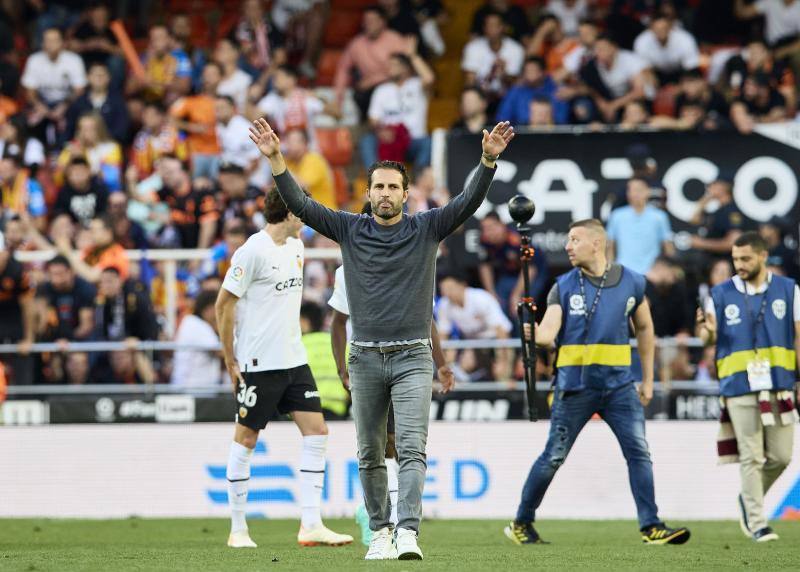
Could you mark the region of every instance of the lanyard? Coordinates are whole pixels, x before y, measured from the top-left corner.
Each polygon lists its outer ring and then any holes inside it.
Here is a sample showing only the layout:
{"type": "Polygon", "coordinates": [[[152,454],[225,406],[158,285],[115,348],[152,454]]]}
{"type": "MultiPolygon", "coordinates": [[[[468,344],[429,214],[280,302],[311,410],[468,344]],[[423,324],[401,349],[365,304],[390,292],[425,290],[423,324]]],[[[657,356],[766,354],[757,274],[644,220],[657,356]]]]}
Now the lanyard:
{"type": "Polygon", "coordinates": [[[753,324],[752,328],[753,338],[752,346],[754,351],[758,354],[757,343],[757,331],[764,318],[767,301],[767,296],[768,290],[771,284],[771,281],[768,277],[767,286],[762,295],[762,299],[758,313],[754,320],[750,310],[749,301],[750,296],[747,291],[747,283],[743,280],[744,290],[744,294],[745,308],[749,318],[753,324]]]}
{"type": "Polygon", "coordinates": [[[583,272],[579,270],[579,280],[580,294],[583,302],[583,306],[585,314],[584,344],[588,341],[589,329],[591,321],[597,309],[601,295],[609,274],[610,265],[607,265],[602,276],[601,280],[593,301],[591,308],[587,309],[587,302],[583,272]]]}

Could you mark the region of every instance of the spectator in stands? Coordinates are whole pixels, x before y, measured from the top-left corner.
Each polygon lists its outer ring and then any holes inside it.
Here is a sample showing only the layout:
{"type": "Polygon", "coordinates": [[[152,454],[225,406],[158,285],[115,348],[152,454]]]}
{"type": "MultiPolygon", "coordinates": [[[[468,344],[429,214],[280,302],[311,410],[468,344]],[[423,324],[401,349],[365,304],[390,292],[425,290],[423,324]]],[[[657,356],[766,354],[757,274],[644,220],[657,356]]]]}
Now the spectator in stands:
{"type": "MultiPolygon", "coordinates": [[[[218,387],[223,381],[222,369],[219,350],[177,350],[174,354],[173,370],[170,380],[171,385],[184,388],[211,388],[218,387]]],[[[211,291],[202,291],[195,300],[193,313],[187,315],[182,319],[175,335],[175,342],[180,345],[209,346],[219,346],[219,341],[214,306],[216,298],[216,293],[211,291]]]]}
{"type": "Polygon", "coordinates": [[[207,177],[215,180],[218,174],[219,156],[219,143],[217,139],[215,109],[217,88],[222,77],[222,71],[219,65],[213,62],[209,62],[202,71],[202,91],[197,94],[181,98],[174,103],[170,109],[170,114],[174,121],[177,128],[187,133],[187,146],[192,168],[192,178],[207,177]]]}
{"type": "Polygon", "coordinates": [[[73,32],[68,43],[69,49],[81,55],[86,69],[90,69],[93,64],[101,64],[109,70],[116,90],[121,88],[124,82],[125,70],[125,63],[122,50],[110,28],[110,13],[106,2],[94,1],[88,8],[85,19],[73,32]]]}
{"type": "MultiPolygon", "coordinates": [[[[264,193],[261,189],[249,184],[245,170],[237,163],[223,162],[220,168],[218,206],[222,222],[226,223],[232,220],[247,221],[248,228],[252,228],[254,232],[262,226],[257,224],[256,218],[263,207],[264,193]]],[[[289,145],[288,137],[283,139],[288,153],[289,145]]],[[[300,176],[299,170],[293,170],[293,174],[296,178],[300,176]]],[[[305,133],[300,131],[301,135],[305,133]]]]}
{"type": "Polygon", "coordinates": [[[74,250],[70,242],[64,237],[58,237],[55,245],[57,249],[67,260],[78,276],[91,283],[95,284],[99,282],[103,270],[110,267],[116,268],[123,280],[128,278],[129,270],[129,262],[127,254],[120,244],[114,240],[113,226],[110,217],[104,215],[94,218],[89,225],[89,245],[80,253],[74,250]]]}
{"type": "Polygon", "coordinates": [[[119,269],[113,266],[108,266],[102,270],[98,284],[95,305],[95,334],[98,339],[108,341],[137,340],[158,340],[158,326],[147,289],[140,281],[123,279],[119,269]]]}
{"type": "Polygon", "coordinates": [[[496,117],[496,121],[508,121],[515,125],[524,125],[529,124],[531,107],[534,100],[543,100],[548,102],[552,111],[552,120],[559,125],[568,122],[569,109],[568,105],[556,97],[558,87],[554,80],[546,73],[543,59],[536,57],[528,57],[525,62],[520,82],[509,90],[503,98],[499,106],[496,117]]]}
{"type": "Polygon", "coordinates": [[[297,48],[296,53],[287,56],[296,56],[298,62],[298,71],[306,77],[313,79],[316,74],[316,64],[321,50],[325,24],[327,20],[328,8],[328,0],[275,0],[272,4],[271,19],[275,27],[285,39],[286,46],[293,46],[297,48]]]}
{"type": "Polygon", "coordinates": [[[40,284],[36,293],[37,312],[39,325],[37,329],[40,338],[45,341],[68,342],[88,339],[94,331],[94,300],[96,292],[94,286],[75,274],[68,259],[61,255],[57,255],[46,263],[46,281],[40,284]]]}
{"type": "Polygon", "coordinates": [[[590,89],[594,103],[599,112],[600,118],[606,122],[614,123],[628,102],[653,96],[653,86],[648,63],[631,51],[620,49],[614,40],[607,36],[599,36],[594,45],[594,58],[580,70],[580,77],[590,89]]]}
{"type": "Polygon", "coordinates": [[[448,18],[441,0],[411,0],[408,3],[408,8],[413,14],[420,26],[420,35],[422,40],[422,44],[427,50],[427,55],[439,57],[445,54],[446,48],[444,40],[441,35],[440,26],[446,22],[448,18]]]}
{"type": "Polygon", "coordinates": [[[763,16],[765,37],[771,49],[776,60],[790,59],[797,75],[798,56],[800,56],[800,0],[760,0],[748,4],[741,0],[735,0],[734,10],[737,17],[743,20],[749,20],[763,16]]]}
{"type": "Polygon", "coordinates": [[[2,202],[0,206],[0,214],[4,219],[14,215],[30,215],[38,231],[44,231],[47,223],[45,216],[47,213],[44,192],[40,184],[30,176],[29,171],[23,167],[23,160],[21,155],[10,152],[0,157],[0,194],[2,194],[2,202]]]}
{"type": "Polygon", "coordinates": [[[334,83],[337,105],[341,107],[345,90],[351,83],[351,73],[356,72],[359,78],[354,87],[353,97],[361,113],[361,118],[366,118],[373,90],[380,84],[389,80],[389,58],[396,53],[402,53],[406,51],[408,43],[401,35],[387,27],[386,13],[379,7],[373,6],[365,9],[363,15],[363,31],[349,42],[338,63],[334,83]]]}
{"type": "Polygon", "coordinates": [[[230,265],[231,258],[236,250],[243,245],[249,236],[253,234],[252,230],[245,220],[240,218],[224,220],[223,240],[211,248],[208,258],[204,260],[199,270],[198,277],[204,290],[210,290],[217,292],[230,265]]]}
{"type": "MultiPolygon", "coordinates": [[[[520,253],[521,240],[519,234],[501,221],[497,213],[491,211],[481,221],[480,250],[480,260],[479,273],[482,287],[498,301],[508,317],[515,317],[517,311],[516,306],[523,293],[524,286],[520,253]]],[[[530,268],[531,295],[536,299],[542,294],[549,274],[545,256],[536,248],[530,268]]]]}
{"type": "Polygon", "coordinates": [[[120,91],[110,89],[111,76],[105,64],[100,62],[94,62],[88,66],[88,90],[71,104],[67,113],[67,139],[75,136],[76,127],[79,117],[95,111],[100,114],[104,121],[112,139],[120,144],[127,143],[130,120],[127,107],[120,91]]]}
{"type": "Polygon", "coordinates": [[[555,16],[559,22],[564,34],[569,37],[577,36],[580,24],[580,22],[589,17],[589,12],[590,8],[588,0],[548,0],[545,9],[547,14],[555,16]]]}
{"type": "Polygon", "coordinates": [[[184,149],[177,129],[169,120],[164,105],[155,101],[145,105],[142,115],[142,128],[134,137],[133,141],[130,165],[134,167],[133,178],[129,177],[131,173],[126,171],[126,180],[130,179],[129,184],[134,180],[145,179],[154,173],[157,161],[162,157],[171,155],[184,158],[184,149]]]}
{"type": "Polygon", "coordinates": [[[374,89],[367,116],[374,131],[363,136],[360,142],[361,157],[366,169],[378,160],[412,161],[417,172],[430,164],[431,154],[431,140],[427,131],[428,101],[435,77],[431,69],[417,52],[416,39],[411,38],[405,53],[392,55],[389,61],[390,80],[374,89]]]}
{"type": "Polygon", "coordinates": [[[661,85],[676,83],[681,76],[681,72],[697,68],[700,62],[699,51],[697,44],[691,33],[676,25],[673,19],[666,13],[659,13],[650,23],[649,29],[642,32],[636,39],[634,45],[634,52],[653,68],[661,85]]]}
{"type": "Polygon", "coordinates": [[[284,153],[287,167],[291,172],[298,184],[309,193],[312,198],[327,207],[336,210],[338,207],[331,168],[322,155],[309,149],[309,144],[305,130],[299,129],[290,130],[283,138],[285,149],[284,153]]]}
{"type": "Polygon", "coordinates": [[[464,73],[464,85],[477,85],[481,87],[492,102],[496,102],[521,73],[525,55],[524,49],[517,41],[505,35],[505,26],[502,16],[495,12],[489,12],[484,19],[483,35],[468,42],[464,48],[461,66],[464,73]]]}
{"type": "Polygon", "coordinates": [[[454,130],[463,130],[473,133],[481,133],[484,128],[489,124],[489,118],[487,113],[488,103],[486,96],[480,88],[473,86],[469,86],[464,88],[461,94],[459,110],[460,110],[460,118],[450,128],[454,130]]]}
{"type": "Polygon", "coordinates": [[[547,129],[552,128],[555,124],[553,105],[552,101],[548,98],[543,96],[537,96],[529,103],[529,119],[526,126],[535,129],[547,129]]]}
{"type": "Polygon", "coordinates": [[[266,114],[271,124],[279,133],[283,134],[293,129],[305,129],[311,141],[315,141],[314,129],[317,116],[325,111],[326,107],[324,103],[311,92],[299,87],[297,72],[289,66],[280,66],[274,74],[273,89],[256,104],[256,109],[250,112],[251,118],[266,114]]]}
{"type": "Polygon", "coordinates": [[[758,231],[762,238],[766,241],[768,248],[768,253],[767,264],[771,270],[781,275],[789,277],[796,280],[800,277],[800,266],[798,266],[798,253],[797,248],[792,249],[787,246],[784,240],[784,228],[788,228],[791,223],[778,217],[773,217],[768,221],[759,225],[758,231]]]}
{"type": "Polygon", "coordinates": [[[526,49],[527,56],[534,56],[542,58],[546,64],[547,73],[553,74],[563,67],[565,56],[577,48],[580,44],[578,39],[565,34],[558,18],[551,14],[545,14],[541,19],[534,35],[527,44],[526,49]]]}
{"type": "Polygon", "coordinates": [[[157,376],[152,363],[145,353],[135,349],[135,341],[131,340],[127,350],[109,352],[107,365],[102,361],[91,371],[92,383],[133,384],[143,384],[150,385],[156,382],[157,376]]]}
{"type": "Polygon", "coordinates": [[[668,256],[674,256],[673,235],[668,216],[664,211],[647,203],[651,194],[650,183],[642,178],[633,178],[628,181],[626,196],[628,205],[612,211],[607,224],[609,259],[642,274],[647,274],[657,258],[663,253],[668,256]]]}
{"type": "Polygon", "coordinates": [[[46,141],[50,147],[55,147],[61,142],[66,125],[65,120],[69,105],[83,93],[87,82],[83,61],[78,55],[65,49],[62,32],[56,28],[49,28],[44,33],[42,51],[32,54],[27,60],[21,80],[22,86],[26,89],[27,101],[31,108],[28,118],[29,124],[34,126],[40,139],[46,141]]]}
{"type": "MultiPolygon", "coordinates": [[[[100,179],[110,192],[122,191],[122,147],[110,137],[105,123],[100,113],[93,111],[83,115],[78,119],[75,137],[64,149],[58,157],[58,166],[62,170],[75,158],[80,157],[85,158],[90,167],[92,174],[100,179]]],[[[60,172],[57,181],[62,178],[60,172]]]]}
{"type": "Polygon", "coordinates": [[[168,205],[170,212],[170,225],[162,232],[163,244],[181,248],[209,248],[216,236],[217,224],[219,217],[218,206],[210,182],[196,181],[194,185],[180,161],[171,157],[164,157],[159,163],[161,176],[164,185],[159,192],[159,198],[168,205]],[[163,236],[165,232],[170,236],[163,236]]]}
{"type": "Polygon", "coordinates": [[[28,274],[21,263],[15,259],[13,251],[6,246],[4,238],[0,234],[0,317],[0,344],[18,344],[18,354],[3,355],[3,361],[12,368],[11,380],[18,385],[30,385],[33,381],[33,362],[28,355],[35,338],[35,328],[36,318],[33,300],[33,290],[30,284],[28,274]]]}
{"type": "Polygon", "coordinates": [[[164,25],[156,25],[149,30],[149,43],[145,54],[142,59],[145,70],[145,77],[139,77],[134,74],[129,76],[127,88],[127,95],[137,94],[142,96],[146,102],[163,102],[167,106],[180,97],[189,93],[191,86],[191,67],[188,61],[179,60],[172,52],[172,45],[170,33],[164,25]]]}
{"type": "Polygon", "coordinates": [[[30,136],[26,120],[24,114],[18,114],[11,117],[5,122],[0,124],[0,156],[8,155],[20,155],[24,166],[34,175],[38,169],[45,161],[45,149],[40,140],[30,136]]]}
{"type": "Polygon", "coordinates": [[[202,71],[207,60],[206,50],[192,45],[192,20],[187,13],[177,13],[172,15],[169,22],[170,46],[170,53],[178,63],[178,70],[182,77],[189,77],[191,84],[191,89],[200,89],[202,84],[201,79],[202,71]]]}
{"type": "Polygon", "coordinates": [[[243,116],[237,113],[237,108],[232,98],[226,94],[216,98],[215,108],[217,137],[221,150],[220,156],[221,162],[237,164],[245,170],[248,176],[252,174],[258,166],[260,155],[258,151],[249,139],[249,130],[251,123],[243,116]]]}
{"type": "Polygon", "coordinates": [[[745,219],[733,200],[732,183],[726,179],[720,178],[707,184],[705,193],[698,202],[695,212],[690,220],[690,224],[700,226],[698,235],[693,235],[691,239],[692,248],[709,253],[716,256],[727,256],[734,242],[745,229],[745,219]],[[706,208],[713,200],[719,207],[707,213],[706,208]]]}
{"type": "Polygon", "coordinates": [[[65,354],[64,378],[64,382],[70,385],[82,385],[90,382],[90,376],[91,368],[88,353],[82,352],[70,352],[65,354]]]}
{"type": "Polygon", "coordinates": [[[219,65],[222,71],[222,78],[217,87],[217,95],[230,96],[238,109],[245,109],[249,89],[252,83],[252,77],[238,67],[240,52],[235,40],[228,38],[222,38],[218,42],[214,52],[213,60],[219,65]]]}
{"type": "MultiPolygon", "coordinates": [[[[476,288],[469,288],[462,277],[456,274],[443,276],[438,285],[442,296],[437,305],[437,325],[442,338],[453,338],[457,335],[462,339],[508,339],[512,331],[512,324],[501,308],[500,303],[487,291],[476,288]]],[[[513,352],[507,348],[496,350],[496,358],[492,365],[491,350],[469,350],[462,352],[459,363],[463,370],[473,374],[472,378],[506,381],[510,380],[513,356],[513,352]]]]}
{"type": "Polygon", "coordinates": [[[795,76],[789,66],[783,61],[775,61],[764,42],[758,38],[748,43],[745,49],[739,53],[731,56],[725,63],[718,85],[730,100],[741,96],[744,83],[746,78],[759,72],[763,72],[769,77],[771,85],[777,89],[786,100],[788,109],[792,110],[796,109],[796,99],[795,76]]]}
{"type": "Polygon", "coordinates": [[[651,121],[648,106],[643,100],[635,100],[630,102],[625,106],[619,127],[624,130],[635,129],[645,126],[651,121]]]}
{"type": "Polygon", "coordinates": [[[488,0],[474,13],[471,29],[472,36],[479,36],[485,33],[485,29],[486,21],[491,17],[496,15],[500,17],[502,25],[509,29],[509,34],[514,40],[524,43],[533,31],[528,17],[523,8],[507,0],[488,0]]]}
{"type": "Polygon", "coordinates": [[[263,2],[259,0],[243,0],[242,5],[242,14],[241,18],[232,32],[231,37],[235,38],[241,47],[245,70],[255,76],[269,72],[271,67],[286,63],[286,54],[283,48],[283,37],[278,30],[274,29],[272,23],[264,10],[263,2]]]}
{"type": "Polygon", "coordinates": [[[741,97],[732,103],[730,109],[730,119],[739,132],[747,134],[752,132],[756,123],[771,123],[784,121],[787,117],[787,108],[785,99],[770,83],[768,76],[761,71],[745,79],[741,97]]]}
{"type": "Polygon", "coordinates": [[[679,129],[694,129],[713,130],[730,126],[728,104],[723,96],[708,84],[699,69],[685,71],[682,75],[679,92],[675,100],[675,108],[677,119],[660,117],[654,118],[653,126],[657,127],[679,129]]]}
{"type": "Polygon", "coordinates": [[[88,162],[83,156],[74,156],[65,168],[65,185],[60,189],[54,208],[54,214],[67,213],[82,226],[87,227],[92,219],[106,212],[109,191],[98,177],[92,175],[88,162]]]}
{"type": "Polygon", "coordinates": [[[125,250],[147,249],[149,245],[146,233],[141,225],[127,216],[128,200],[126,193],[114,193],[109,196],[108,200],[107,211],[112,224],[114,238],[125,250]]]}
{"type": "Polygon", "coordinates": [[[689,292],[686,285],[683,270],[670,259],[659,255],[652,264],[646,274],[647,279],[645,293],[650,304],[656,337],[688,336],[693,329],[694,319],[689,292]]]}

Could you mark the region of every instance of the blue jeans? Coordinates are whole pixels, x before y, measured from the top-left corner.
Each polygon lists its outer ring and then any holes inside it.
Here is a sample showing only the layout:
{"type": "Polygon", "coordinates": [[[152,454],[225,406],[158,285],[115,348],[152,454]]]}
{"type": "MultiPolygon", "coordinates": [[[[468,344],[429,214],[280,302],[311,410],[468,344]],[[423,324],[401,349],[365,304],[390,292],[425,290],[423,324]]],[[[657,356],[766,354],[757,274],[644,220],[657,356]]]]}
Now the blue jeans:
{"type": "Polygon", "coordinates": [[[426,448],[433,376],[433,364],[430,347],[423,345],[412,346],[400,351],[383,354],[351,344],[348,362],[351,386],[352,411],[357,433],[359,474],[364,494],[365,506],[370,518],[370,529],[379,530],[390,525],[390,511],[385,460],[387,418],[390,400],[394,408],[396,445],[399,465],[398,526],[418,531],[422,514],[422,497],[427,466],[426,448]]]}
{"type": "Polygon", "coordinates": [[[194,153],[191,158],[192,172],[192,179],[195,179],[199,177],[205,177],[209,178],[213,181],[217,180],[218,176],[220,156],[216,154],[210,154],[194,153]]]}
{"type": "MultiPolygon", "coordinates": [[[[426,167],[430,166],[431,161],[432,143],[430,136],[412,139],[406,154],[406,159],[413,162],[415,172],[418,174],[426,167]]],[[[376,136],[373,132],[369,132],[363,135],[359,143],[359,149],[364,167],[368,171],[372,164],[378,161],[378,141],[376,136]]]]}
{"type": "MultiPolygon", "coordinates": [[[[540,505],[553,477],[566,458],[579,433],[595,412],[599,413],[610,427],[619,442],[628,466],[630,484],[637,510],[640,529],[659,524],[655,500],[652,464],[646,439],[644,410],[640,402],[634,384],[630,383],[614,389],[586,389],[572,392],[556,391],[551,414],[550,434],[544,451],[533,465],[524,486],[516,518],[517,522],[531,522],[535,520],[535,511],[540,505]]],[[[587,475],[587,490],[591,491],[591,476],[587,475]]]]}

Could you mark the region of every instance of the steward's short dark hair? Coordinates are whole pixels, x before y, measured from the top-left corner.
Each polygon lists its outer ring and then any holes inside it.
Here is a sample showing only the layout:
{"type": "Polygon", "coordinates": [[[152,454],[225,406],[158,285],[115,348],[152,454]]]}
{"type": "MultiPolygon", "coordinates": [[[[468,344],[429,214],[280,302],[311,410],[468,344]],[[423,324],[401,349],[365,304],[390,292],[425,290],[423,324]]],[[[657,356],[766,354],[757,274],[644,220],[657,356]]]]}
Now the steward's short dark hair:
{"type": "MultiPolygon", "coordinates": [[[[267,224],[277,224],[286,220],[289,214],[289,210],[276,188],[272,188],[266,193],[264,210],[264,214],[267,224]]],[[[304,190],[305,194],[310,197],[308,191],[304,190]]]]}
{"type": "Polygon", "coordinates": [[[60,254],[55,256],[46,262],[45,268],[49,270],[53,266],[60,265],[65,267],[71,270],[71,265],[68,259],[63,255],[60,254]]]}
{"type": "Polygon", "coordinates": [[[590,230],[604,234],[605,232],[604,226],[600,220],[592,218],[593,219],[585,219],[576,221],[570,224],[568,228],[571,230],[574,228],[586,228],[590,230]]]}
{"type": "Polygon", "coordinates": [[[382,160],[384,161],[378,161],[372,164],[368,171],[367,175],[368,189],[370,189],[372,184],[372,176],[376,170],[394,170],[398,172],[402,175],[402,188],[407,191],[409,184],[409,177],[404,164],[396,161],[382,160]]]}
{"type": "Polygon", "coordinates": [[[754,231],[743,232],[735,241],[733,246],[740,247],[751,246],[753,250],[760,253],[761,252],[768,251],[768,246],[765,240],[761,237],[759,233],[754,231]]]}
{"type": "Polygon", "coordinates": [[[195,299],[194,310],[194,315],[201,316],[204,311],[210,306],[214,306],[216,301],[217,296],[215,292],[208,290],[202,290],[195,299]]]}

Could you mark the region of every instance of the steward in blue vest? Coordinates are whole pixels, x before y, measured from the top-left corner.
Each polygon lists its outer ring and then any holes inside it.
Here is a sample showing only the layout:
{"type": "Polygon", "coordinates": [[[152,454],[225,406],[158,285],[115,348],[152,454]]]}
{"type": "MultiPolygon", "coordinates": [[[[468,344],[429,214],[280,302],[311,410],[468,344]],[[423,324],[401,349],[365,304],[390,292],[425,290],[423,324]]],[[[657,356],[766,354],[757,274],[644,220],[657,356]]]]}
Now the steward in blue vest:
{"type": "Polygon", "coordinates": [[[797,368],[798,334],[800,330],[800,290],[794,280],[772,274],[767,269],[768,246],[758,233],[746,232],[733,243],[732,254],[736,276],[712,288],[703,312],[698,310],[699,334],[707,345],[716,344],[716,365],[720,383],[721,423],[717,446],[721,463],[740,462],[741,490],[737,504],[740,515],[740,526],[745,535],[760,543],[778,540],[778,535],[769,527],[764,511],[764,495],[791,461],[797,413],[794,404],[794,390],[797,368]]]}
{"type": "Polygon", "coordinates": [[[535,514],[557,470],[565,460],[579,433],[595,413],[599,414],[611,428],[621,447],[629,469],[629,479],[637,509],[642,541],[653,544],[684,544],[691,534],[686,528],[668,528],[658,517],[654,491],[652,464],[645,435],[644,406],[653,398],[654,329],[648,303],[644,298],[645,282],[644,277],[618,264],[608,264],[606,257],[606,234],[601,222],[595,219],[574,222],[570,227],[566,249],[573,270],[559,277],[548,297],[548,306],[542,321],[536,328],[536,345],[550,347],[555,343],[558,351],[555,396],[551,412],[550,432],[544,451],[535,462],[525,483],[516,517],[505,530],[506,536],[517,544],[533,544],[542,542],[533,525],[535,514]],[[629,340],[629,329],[631,322],[635,329],[641,358],[643,374],[638,392],[631,368],[632,352],[629,340]]]}

